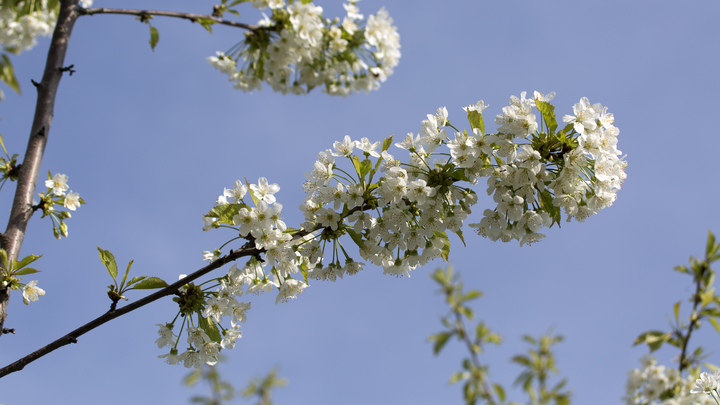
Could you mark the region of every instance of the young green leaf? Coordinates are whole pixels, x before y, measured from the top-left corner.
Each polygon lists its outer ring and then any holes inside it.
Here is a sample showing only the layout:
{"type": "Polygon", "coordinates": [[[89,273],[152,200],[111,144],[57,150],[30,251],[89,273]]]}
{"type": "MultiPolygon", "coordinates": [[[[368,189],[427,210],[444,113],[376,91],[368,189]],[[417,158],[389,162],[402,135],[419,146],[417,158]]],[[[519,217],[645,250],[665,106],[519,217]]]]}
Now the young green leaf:
{"type": "Polygon", "coordinates": [[[251,185],[248,181],[246,177],[245,180],[245,182],[248,190],[248,194],[250,195],[253,202],[256,207],[258,206],[259,200],[250,186],[251,185]]]}
{"type": "Polygon", "coordinates": [[[3,139],[1,133],[0,136],[0,145],[6,156],[9,156],[4,144],[3,139]]]}
{"type": "Polygon", "coordinates": [[[249,209],[247,205],[243,204],[233,204],[227,203],[218,205],[211,209],[204,217],[215,218],[219,219],[215,222],[233,225],[233,217],[243,208],[249,209]]]}
{"type": "Polygon", "coordinates": [[[633,344],[636,345],[644,343],[648,345],[652,353],[653,352],[661,347],[663,343],[667,341],[671,338],[671,334],[660,331],[650,331],[642,334],[635,340],[633,344]]]}
{"type": "Polygon", "coordinates": [[[31,268],[25,268],[15,273],[15,275],[25,275],[32,274],[40,272],[41,271],[31,268]]]}
{"type": "Polygon", "coordinates": [[[485,130],[483,118],[481,113],[475,110],[468,109],[467,113],[467,117],[470,124],[473,129],[479,129],[483,136],[485,134],[485,130]]]}
{"type": "Polygon", "coordinates": [[[504,388],[499,384],[494,382],[493,387],[494,391],[495,391],[500,402],[500,403],[504,403],[505,401],[506,396],[504,388]]]}
{"type": "Polygon", "coordinates": [[[32,254],[25,257],[19,262],[18,261],[14,267],[15,269],[19,269],[24,267],[35,261],[41,257],[43,256],[41,255],[32,255],[32,254]]]}
{"type": "Polygon", "coordinates": [[[151,25],[149,26],[150,30],[150,40],[149,42],[151,46],[151,50],[155,51],[154,50],[159,40],[159,33],[157,29],[151,25]]]}
{"type": "Polygon", "coordinates": [[[431,336],[427,339],[434,343],[433,348],[434,355],[437,355],[447,343],[449,339],[455,333],[449,332],[442,332],[431,336]]]}
{"type": "Polygon", "coordinates": [[[10,270],[8,264],[8,259],[6,251],[4,249],[0,248],[0,260],[2,261],[2,265],[4,270],[10,270]]]}
{"type": "Polygon", "coordinates": [[[117,276],[118,271],[116,262],[113,254],[110,252],[97,247],[101,260],[107,269],[112,278],[115,280],[117,276]]]}
{"type": "Polygon", "coordinates": [[[392,144],[392,140],[394,135],[391,135],[391,136],[383,140],[382,151],[385,151],[389,149],[389,148],[392,144]]]}
{"type": "Polygon", "coordinates": [[[147,278],[147,276],[138,276],[140,277],[135,277],[131,278],[127,285],[129,287],[133,284],[134,284],[147,278]]]}
{"type": "Polygon", "coordinates": [[[709,319],[711,323],[718,333],[720,334],[720,325],[718,322],[716,318],[711,317],[709,319]]]}
{"type": "Polygon", "coordinates": [[[169,285],[163,280],[157,277],[149,277],[136,284],[133,288],[136,289],[153,289],[164,288],[169,285]]]}
{"type": "Polygon", "coordinates": [[[712,232],[708,231],[708,236],[706,248],[706,258],[709,259],[713,258],[720,248],[720,244],[716,244],[715,241],[716,240],[715,236],[712,232]]]}
{"type": "Polygon", "coordinates": [[[120,287],[121,291],[123,289],[124,285],[130,270],[132,263],[133,265],[134,260],[130,260],[126,269],[126,271],[121,282],[120,287]]]}
{"type": "Polygon", "coordinates": [[[199,18],[195,20],[195,21],[205,28],[208,32],[212,34],[212,25],[215,24],[215,21],[209,19],[199,18]]]}
{"type": "Polygon", "coordinates": [[[199,326],[203,329],[211,340],[215,342],[221,342],[222,338],[219,330],[212,319],[208,319],[201,316],[199,316],[198,322],[199,326]]]}
{"type": "Polygon", "coordinates": [[[550,103],[538,100],[535,101],[536,106],[541,113],[545,122],[548,127],[548,134],[553,134],[557,128],[558,125],[556,119],[554,109],[556,108],[550,103]]]}
{"type": "Polygon", "coordinates": [[[0,81],[4,82],[7,85],[12,89],[19,94],[21,93],[19,84],[14,73],[14,70],[10,60],[4,53],[0,62],[0,81]]]}

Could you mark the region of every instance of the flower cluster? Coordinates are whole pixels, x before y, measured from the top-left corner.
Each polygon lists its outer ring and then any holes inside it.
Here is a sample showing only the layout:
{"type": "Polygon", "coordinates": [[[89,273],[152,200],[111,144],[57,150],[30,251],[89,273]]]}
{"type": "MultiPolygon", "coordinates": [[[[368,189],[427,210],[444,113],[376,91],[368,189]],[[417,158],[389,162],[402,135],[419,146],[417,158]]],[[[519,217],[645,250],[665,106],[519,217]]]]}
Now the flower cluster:
{"type": "Polygon", "coordinates": [[[178,364],[182,362],[185,367],[201,368],[204,364],[213,365],[217,363],[220,350],[234,348],[236,340],[242,337],[241,324],[246,321],[246,313],[252,306],[247,302],[240,302],[236,299],[243,295],[243,287],[250,279],[246,271],[233,266],[225,277],[209,281],[210,286],[206,288],[190,283],[181,288],[175,300],[180,308],[178,315],[171,323],[159,326],[159,337],[156,341],[158,348],[171,347],[170,352],[157,357],[165,358],[168,364],[178,364]],[[178,354],[179,338],[185,328],[188,347],[183,353],[178,354]],[[174,323],[179,316],[183,317],[180,334],[176,336],[173,331],[174,323]],[[222,327],[223,317],[231,318],[229,328],[222,327]],[[209,291],[216,287],[215,292],[209,291]]]}
{"type": "MultiPolygon", "coordinates": [[[[494,121],[500,126],[496,134],[486,136],[481,128],[473,128],[473,134],[457,133],[455,140],[448,142],[455,163],[466,168],[466,175],[473,182],[479,177],[488,177],[487,191],[498,205],[494,210],[485,210],[483,221],[469,226],[476,228],[478,234],[494,240],[509,241],[515,239],[522,244],[535,242],[545,236],[538,231],[560,221],[560,208],[566,212],[568,222],[573,218],[580,222],[611,205],[626,176],[624,171],[626,164],[616,147],[619,130],[613,126],[614,117],[600,104],[591,105],[585,97],[573,107],[576,116],[564,115],[563,120],[568,124],[558,132],[553,106],[549,102],[555,94],[544,95],[536,91],[534,99],[526,99],[524,91],[520,98],[512,97],[508,107],[503,108],[503,113],[496,116],[494,121]],[[532,107],[540,111],[542,119],[540,128],[532,107]]],[[[477,106],[468,107],[467,111],[482,111],[486,106],[480,101],[477,106]]]]}
{"type": "Polygon", "coordinates": [[[75,211],[81,204],[85,204],[85,201],[79,197],[79,194],[71,190],[66,193],[69,188],[67,184],[68,179],[67,175],[57,173],[53,176],[48,171],[48,179],[44,182],[48,190],[46,192],[39,194],[40,202],[33,206],[34,210],[41,209],[43,213],[42,217],[50,216],[53,223],[53,234],[57,239],[68,236],[68,229],[64,220],[71,217],[70,211],[57,211],[55,206],[59,205],[71,211],[75,211]]]}
{"type": "MultiPolygon", "coordinates": [[[[450,251],[449,231],[456,234],[464,244],[462,227],[479,198],[470,187],[478,183],[480,177],[487,177],[488,194],[492,195],[497,205],[494,209],[487,209],[481,222],[469,225],[491,240],[519,240],[522,246],[545,237],[537,231],[561,221],[561,207],[569,218],[581,220],[611,204],[624,177],[624,163],[615,147],[618,130],[612,126],[612,116],[600,105],[590,105],[584,98],[575,108],[575,116],[566,116],[568,125],[558,132],[553,107],[549,102],[555,94],[544,95],[536,92],[534,99],[512,97],[510,104],[495,120],[499,127],[496,134],[486,134],[482,113],[488,107],[481,101],[465,109],[472,130],[459,130],[450,124],[448,112],[444,106],[423,120],[418,135],[410,134],[393,145],[410,153],[406,164],[389,153],[393,136],[382,141],[354,140],[348,135],[333,144],[333,148],[319,152],[303,186],[306,196],[300,208],[305,218],[300,230],[289,229],[282,219],[282,205],[275,199],[280,187],[261,177],[256,185],[238,180],[218,197],[215,207],[203,217],[205,231],[220,227],[233,229],[238,235],[220,248],[202,253],[206,260],[217,260],[228,243],[241,238],[260,252],[239,269],[235,264],[226,275],[216,280],[220,287],[216,292],[191,294],[194,298],[181,298],[181,314],[198,313],[198,324],[205,324],[211,341],[222,345],[219,332],[214,339],[208,331],[220,323],[223,316],[233,316],[232,327],[236,325],[236,312],[239,307],[244,321],[245,306],[227,297],[244,293],[277,292],[276,304],[294,299],[308,287],[310,280],[335,280],[358,273],[366,263],[354,260],[345,241],[353,241],[364,260],[383,267],[384,274],[401,277],[436,258],[447,259],[450,251]],[[576,199],[576,210],[569,207],[568,198],[576,199]],[[532,113],[534,107],[541,112],[541,121],[532,113]],[[448,131],[453,129],[454,139],[450,139],[448,131]]],[[[200,352],[199,345],[191,344],[190,352],[200,352]]]]}
{"type": "Polygon", "coordinates": [[[260,28],[247,33],[243,42],[226,53],[217,51],[217,56],[207,58],[211,65],[227,75],[237,89],[251,92],[262,87],[264,81],[275,90],[283,93],[304,94],[320,85],[327,94],[344,96],[359,91],[368,92],[379,88],[400,61],[400,51],[399,36],[387,11],[383,8],[376,15],[372,15],[365,21],[354,0],[344,4],[347,13],[342,22],[322,18],[322,8],[311,3],[296,1],[287,6],[283,0],[257,0],[252,3],[257,8],[269,7],[272,14],[259,22],[260,28]],[[242,58],[242,67],[237,66],[242,58]]]}
{"type": "Polygon", "coordinates": [[[640,360],[642,367],[628,371],[628,379],[626,385],[626,394],[623,398],[627,405],[645,404],[664,405],[704,405],[717,404],[712,395],[717,395],[719,373],[711,374],[701,372],[700,379],[689,378],[682,378],[680,372],[674,368],[668,368],[662,365],[658,365],[656,358],[645,354],[640,360]],[[699,393],[707,393],[707,396],[695,395],[699,393]]]}
{"type": "MultiPolygon", "coordinates": [[[[42,0],[36,1],[24,0],[8,7],[5,1],[0,9],[0,43],[7,49],[14,53],[18,53],[31,49],[36,43],[37,36],[47,36],[51,34],[57,21],[58,7],[59,2],[55,2],[55,8],[48,8],[48,0],[42,0]]],[[[93,0],[81,0],[82,7],[91,7],[93,0]]]]}

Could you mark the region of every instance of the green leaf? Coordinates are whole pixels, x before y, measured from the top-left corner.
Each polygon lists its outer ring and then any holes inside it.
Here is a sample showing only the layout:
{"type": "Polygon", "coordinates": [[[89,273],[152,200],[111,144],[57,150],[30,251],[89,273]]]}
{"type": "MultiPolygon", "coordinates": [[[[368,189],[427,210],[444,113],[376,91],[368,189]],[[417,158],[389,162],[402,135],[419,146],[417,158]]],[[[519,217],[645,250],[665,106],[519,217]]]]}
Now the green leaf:
{"type": "Polygon", "coordinates": [[[679,317],[679,313],[680,301],[679,301],[675,303],[673,309],[674,309],[674,313],[676,324],[678,321],[679,317]]]}
{"type": "Polygon", "coordinates": [[[19,269],[24,267],[35,261],[41,257],[43,256],[41,255],[29,255],[25,257],[13,267],[16,269],[19,269]]]}
{"type": "Polygon", "coordinates": [[[159,33],[157,29],[151,25],[149,26],[150,30],[150,40],[149,42],[151,46],[151,50],[152,48],[153,52],[159,40],[159,33]]]}
{"type": "Polygon", "coordinates": [[[219,330],[212,319],[208,319],[200,316],[198,322],[200,327],[205,331],[210,339],[215,342],[221,342],[222,338],[219,330]]]}
{"type": "Polygon", "coordinates": [[[147,278],[147,276],[138,276],[140,277],[135,277],[131,278],[127,285],[129,287],[133,284],[143,280],[147,278]]]}
{"type": "Polygon", "coordinates": [[[130,260],[127,266],[126,271],[121,282],[120,287],[121,291],[123,289],[124,285],[130,270],[132,263],[133,265],[134,260],[130,260]]]}
{"type": "Polygon", "coordinates": [[[7,253],[6,252],[4,249],[0,248],[0,260],[2,260],[2,264],[4,269],[7,270],[9,270],[7,253]]]}
{"type": "Polygon", "coordinates": [[[548,212],[553,220],[553,224],[551,226],[557,223],[560,227],[561,215],[561,210],[553,204],[553,197],[549,190],[546,189],[540,193],[539,197],[539,202],[541,207],[544,211],[548,212]]]}
{"type": "Polygon", "coordinates": [[[19,84],[14,73],[14,70],[10,60],[4,53],[2,56],[2,60],[0,60],[0,81],[4,82],[7,85],[12,89],[19,94],[21,93],[19,84]]]}
{"type": "Polygon", "coordinates": [[[309,285],[308,278],[309,271],[307,265],[306,261],[303,261],[300,266],[300,271],[303,277],[303,279],[306,285],[309,285]]]}
{"type": "Polygon", "coordinates": [[[394,135],[391,135],[391,136],[383,140],[382,151],[385,151],[389,149],[389,148],[392,144],[392,140],[394,135]]]}
{"type": "Polygon", "coordinates": [[[467,246],[465,242],[464,237],[462,230],[462,229],[457,230],[459,231],[452,231],[459,237],[462,242],[465,248],[467,246]]]}
{"type": "Polygon", "coordinates": [[[542,114],[544,120],[548,127],[548,134],[554,134],[556,129],[558,125],[556,119],[554,111],[555,108],[552,104],[538,100],[535,100],[535,104],[537,108],[542,114]]]}
{"type": "Polygon", "coordinates": [[[500,402],[500,403],[504,403],[505,401],[506,396],[504,388],[499,384],[497,383],[493,383],[493,388],[495,391],[500,402]]]}
{"type": "Polygon", "coordinates": [[[449,239],[446,233],[442,232],[434,231],[434,236],[441,238],[444,242],[443,248],[441,249],[442,253],[441,254],[441,258],[445,261],[449,261],[449,257],[450,247],[449,239]]]}
{"type": "Polygon", "coordinates": [[[454,372],[451,376],[449,382],[447,383],[452,384],[454,384],[458,382],[469,378],[470,374],[466,372],[454,372]]]}
{"type": "Polygon", "coordinates": [[[436,356],[447,343],[449,339],[454,333],[450,332],[443,332],[436,334],[429,337],[430,341],[434,342],[433,348],[433,352],[436,356]]]}
{"type": "Polygon", "coordinates": [[[212,34],[212,25],[216,23],[215,22],[214,20],[202,18],[199,18],[195,20],[195,21],[205,28],[208,32],[212,34]]]}
{"type": "Polygon", "coordinates": [[[163,280],[157,277],[148,277],[143,280],[135,285],[133,288],[136,289],[153,289],[164,288],[169,285],[163,280]]]}
{"type": "Polygon", "coordinates": [[[633,344],[636,345],[644,343],[648,345],[651,351],[652,352],[660,348],[666,341],[670,339],[671,334],[660,331],[650,331],[642,334],[635,340],[633,344]]]}
{"type": "Polygon", "coordinates": [[[233,204],[227,203],[225,204],[217,205],[211,209],[204,217],[218,218],[217,223],[222,223],[232,225],[234,225],[233,221],[233,217],[243,208],[250,209],[246,204],[233,204]]]}
{"type": "Polygon", "coordinates": [[[16,275],[25,275],[32,274],[40,272],[41,271],[31,268],[26,268],[24,269],[23,269],[14,273],[16,275]]]}
{"type": "Polygon", "coordinates": [[[115,280],[117,276],[118,271],[116,262],[113,254],[110,252],[97,247],[101,260],[107,269],[112,278],[115,280]]]}
{"type": "Polygon", "coordinates": [[[485,130],[483,118],[482,113],[475,110],[468,109],[467,113],[467,117],[470,124],[473,129],[479,129],[483,136],[485,134],[485,130]]]}
{"type": "Polygon", "coordinates": [[[472,300],[478,298],[482,297],[482,292],[477,290],[471,290],[461,297],[460,302],[464,302],[472,300]]]}
{"type": "Polygon", "coordinates": [[[720,324],[718,324],[718,320],[712,317],[708,319],[712,324],[713,326],[720,335],[720,324]]]}
{"type": "Polygon", "coordinates": [[[708,231],[708,237],[706,247],[706,258],[709,259],[713,258],[713,257],[717,252],[720,248],[720,244],[716,244],[715,241],[716,240],[715,236],[712,232],[708,231]]]}
{"type": "Polygon", "coordinates": [[[357,156],[353,156],[352,158],[352,162],[357,174],[358,174],[359,178],[364,178],[371,168],[371,164],[366,169],[364,163],[367,162],[369,163],[369,160],[366,159],[362,161],[359,160],[361,159],[357,156]]]}
{"type": "Polygon", "coordinates": [[[250,194],[252,200],[255,206],[257,207],[259,200],[250,186],[250,184],[247,179],[246,177],[245,180],[248,191],[248,194],[250,194]]]}
{"type": "Polygon", "coordinates": [[[360,173],[362,179],[363,178],[372,170],[372,162],[368,159],[364,159],[361,163],[361,169],[360,173]]]}
{"type": "Polygon", "coordinates": [[[0,145],[6,156],[10,156],[9,155],[5,147],[2,136],[0,133],[0,145]]]}

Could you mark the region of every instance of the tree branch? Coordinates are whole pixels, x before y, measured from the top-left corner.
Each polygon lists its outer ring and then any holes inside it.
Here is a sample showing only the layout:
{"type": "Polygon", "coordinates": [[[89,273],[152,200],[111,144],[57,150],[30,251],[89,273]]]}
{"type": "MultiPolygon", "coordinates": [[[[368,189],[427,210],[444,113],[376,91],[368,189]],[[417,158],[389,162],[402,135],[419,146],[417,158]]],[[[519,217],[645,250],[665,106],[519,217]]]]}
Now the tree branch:
{"type": "MultiPolygon", "coordinates": [[[[241,248],[235,251],[231,251],[226,255],[180,280],[148,296],[114,311],[110,311],[80,327],[36,351],[1,369],[0,370],[0,378],[14,372],[22,370],[26,365],[53,351],[71,343],[77,343],[77,338],[109,321],[149,304],[163,297],[175,294],[180,287],[201,277],[210,272],[242,257],[256,256],[263,252],[255,247],[254,241],[250,241],[241,248]]],[[[301,235],[308,234],[304,230],[295,235],[301,235]]]]}
{"type": "Polygon", "coordinates": [[[135,15],[140,17],[155,16],[161,16],[185,19],[195,22],[198,20],[207,20],[219,24],[241,28],[253,31],[262,27],[255,25],[247,24],[226,20],[210,15],[162,11],[156,10],[115,9],[109,8],[93,8],[85,9],[78,6],[77,10],[80,15],[113,14],[135,15]]]}
{"type": "MultiPolygon", "coordinates": [[[[78,0],[62,0],[56,26],[53,35],[42,80],[37,86],[38,96],[35,113],[25,157],[20,169],[17,187],[7,228],[0,238],[0,246],[7,251],[9,261],[18,258],[24,238],[27,225],[33,213],[31,205],[54,112],[54,107],[58,86],[63,73],[62,69],[71,33],[75,22],[79,14],[76,6],[78,0]]],[[[9,303],[10,288],[0,289],[0,330],[4,330],[4,324],[7,314],[7,307],[9,303]]]]}
{"type": "MultiPolygon", "coordinates": [[[[200,20],[251,30],[256,30],[263,27],[225,20],[210,15],[206,15],[150,10],[141,10],[98,8],[85,9],[78,5],[78,0],[62,0],[59,14],[49,51],[43,78],[40,83],[33,82],[38,91],[35,115],[27,148],[21,168],[16,191],[6,232],[0,236],[0,247],[6,250],[9,260],[18,258],[28,223],[34,211],[30,209],[54,112],[54,103],[62,74],[66,71],[73,72],[72,67],[63,67],[70,36],[77,17],[81,15],[108,14],[121,14],[142,16],[162,16],[187,19],[193,22],[200,20]]],[[[11,288],[0,288],[0,337],[4,329],[11,288]]]]}

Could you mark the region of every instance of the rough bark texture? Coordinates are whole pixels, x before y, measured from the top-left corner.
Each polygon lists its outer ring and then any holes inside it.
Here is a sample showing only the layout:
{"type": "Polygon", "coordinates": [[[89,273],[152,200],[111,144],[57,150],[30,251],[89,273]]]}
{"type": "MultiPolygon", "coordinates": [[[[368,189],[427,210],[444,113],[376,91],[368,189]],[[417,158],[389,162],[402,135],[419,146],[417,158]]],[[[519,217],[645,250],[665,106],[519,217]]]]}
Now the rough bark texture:
{"type": "MultiPolygon", "coordinates": [[[[47,140],[49,135],[51,122],[53,117],[56,94],[63,73],[62,69],[72,29],[78,16],[77,6],[78,0],[62,0],[57,23],[51,42],[45,69],[42,80],[37,86],[38,96],[35,114],[25,155],[22,163],[7,229],[0,239],[1,247],[7,251],[9,259],[18,259],[24,238],[27,225],[33,213],[31,206],[47,140]]],[[[6,319],[10,288],[0,290],[0,332],[4,330],[4,324],[6,319]]]]}

